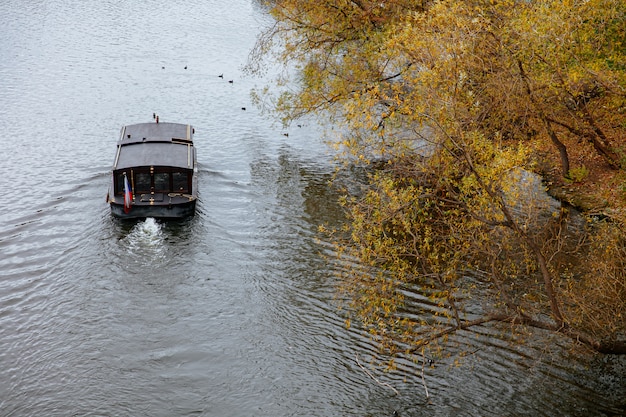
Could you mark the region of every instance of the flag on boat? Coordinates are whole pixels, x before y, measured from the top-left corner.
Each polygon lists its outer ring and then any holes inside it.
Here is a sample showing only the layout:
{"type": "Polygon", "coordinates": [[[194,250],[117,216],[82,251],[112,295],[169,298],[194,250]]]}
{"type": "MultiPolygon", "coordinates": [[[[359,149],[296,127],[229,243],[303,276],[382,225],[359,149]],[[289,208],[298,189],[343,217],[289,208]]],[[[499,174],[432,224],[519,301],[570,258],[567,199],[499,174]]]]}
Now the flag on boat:
{"type": "Polygon", "coordinates": [[[129,212],[131,208],[132,198],[131,190],[126,176],[124,173],[124,212],[127,213],[129,212]]]}

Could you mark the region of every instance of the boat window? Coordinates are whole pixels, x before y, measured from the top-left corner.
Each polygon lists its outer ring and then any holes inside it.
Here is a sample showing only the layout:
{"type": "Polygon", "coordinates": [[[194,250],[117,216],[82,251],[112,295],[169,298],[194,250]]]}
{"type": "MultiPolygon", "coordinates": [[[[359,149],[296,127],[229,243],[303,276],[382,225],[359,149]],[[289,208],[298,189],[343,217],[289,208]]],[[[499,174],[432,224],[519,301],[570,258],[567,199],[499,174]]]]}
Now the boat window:
{"type": "Polygon", "coordinates": [[[134,183],[136,193],[145,193],[151,191],[151,177],[150,173],[146,172],[135,173],[135,185],[134,183]]]}
{"type": "Polygon", "coordinates": [[[115,189],[116,194],[120,194],[120,195],[124,194],[124,176],[121,172],[116,175],[116,180],[115,189]]]}
{"type": "Polygon", "coordinates": [[[189,193],[188,174],[185,172],[172,172],[173,187],[173,191],[178,192],[189,193]]]}
{"type": "Polygon", "coordinates": [[[168,172],[160,172],[154,174],[154,183],[155,191],[158,192],[166,192],[170,191],[170,177],[168,172]]]}

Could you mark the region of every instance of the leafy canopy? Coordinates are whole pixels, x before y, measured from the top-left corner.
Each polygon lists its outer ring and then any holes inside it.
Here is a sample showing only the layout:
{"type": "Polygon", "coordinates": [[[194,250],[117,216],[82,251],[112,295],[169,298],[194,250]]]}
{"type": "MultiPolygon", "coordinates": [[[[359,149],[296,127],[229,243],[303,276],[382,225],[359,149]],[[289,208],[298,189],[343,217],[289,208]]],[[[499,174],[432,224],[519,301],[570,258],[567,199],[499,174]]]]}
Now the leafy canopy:
{"type": "Polygon", "coordinates": [[[343,198],[350,222],[338,252],[358,258],[364,267],[349,267],[343,282],[353,310],[386,350],[409,353],[441,341],[454,332],[490,322],[506,322],[538,327],[562,333],[598,351],[626,353],[625,334],[626,276],[616,256],[626,248],[626,233],[619,217],[597,228],[584,228],[571,235],[569,210],[556,208],[526,189],[534,171],[547,176],[558,166],[564,176],[571,176],[570,158],[599,160],[619,177],[621,171],[626,109],[626,3],[615,0],[562,1],[540,0],[348,1],[276,0],[270,8],[277,22],[259,42],[256,58],[267,56],[272,41],[279,42],[278,58],[297,73],[296,85],[278,82],[281,93],[273,98],[274,108],[286,123],[308,113],[324,116],[343,133],[338,143],[347,161],[372,167],[362,193],[343,198]],[[417,288],[429,301],[432,311],[409,311],[406,290],[417,288]],[[465,308],[474,293],[488,300],[478,316],[465,308]],[[598,232],[611,236],[606,249],[599,248],[598,232]],[[606,272],[601,277],[593,271],[594,264],[606,272]]]}

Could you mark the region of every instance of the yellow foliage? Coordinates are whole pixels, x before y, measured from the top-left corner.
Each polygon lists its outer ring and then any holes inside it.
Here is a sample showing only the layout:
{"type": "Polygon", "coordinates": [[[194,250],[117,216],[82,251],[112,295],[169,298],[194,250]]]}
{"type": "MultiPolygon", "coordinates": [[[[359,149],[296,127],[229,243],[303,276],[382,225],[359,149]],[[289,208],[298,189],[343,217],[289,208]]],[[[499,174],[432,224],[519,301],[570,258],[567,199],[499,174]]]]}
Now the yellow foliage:
{"type": "Polygon", "coordinates": [[[370,332],[390,348],[389,339],[415,345],[447,339],[449,329],[461,329],[466,322],[460,295],[484,290],[463,278],[469,268],[486,270],[494,302],[501,312],[526,319],[535,313],[550,314],[557,328],[566,322],[576,322],[568,314],[589,317],[591,313],[561,308],[565,299],[555,255],[560,253],[563,215],[542,217],[545,207],[530,203],[519,184],[525,172],[533,171],[540,156],[556,153],[567,167],[569,154],[586,146],[615,166],[617,149],[626,149],[623,118],[626,106],[626,3],[619,0],[518,1],[468,0],[420,1],[276,0],[271,8],[277,23],[261,41],[267,42],[273,36],[281,41],[280,58],[298,71],[298,82],[275,100],[276,108],[287,122],[309,112],[327,116],[343,135],[337,142],[349,163],[372,166],[363,195],[343,198],[342,203],[350,214],[349,241],[339,246],[340,254],[358,259],[363,267],[348,267],[344,280],[353,308],[370,332]],[[421,286],[436,310],[433,318],[404,317],[401,312],[405,302],[403,288],[421,286]],[[536,278],[542,285],[526,285],[536,278]]]}

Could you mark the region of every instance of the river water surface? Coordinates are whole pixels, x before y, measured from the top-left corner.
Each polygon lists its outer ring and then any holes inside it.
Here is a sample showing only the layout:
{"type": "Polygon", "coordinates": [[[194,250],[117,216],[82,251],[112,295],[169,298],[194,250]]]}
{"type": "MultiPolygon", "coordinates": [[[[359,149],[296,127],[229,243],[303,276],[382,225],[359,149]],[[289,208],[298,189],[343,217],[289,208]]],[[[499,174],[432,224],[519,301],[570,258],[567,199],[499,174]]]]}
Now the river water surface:
{"type": "Polygon", "coordinates": [[[253,0],[80,0],[3,0],[0,13],[0,180],[4,190],[0,199],[0,416],[394,416],[399,416],[617,415],[624,411],[624,361],[615,357],[572,354],[566,341],[532,342],[514,349],[485,330],[460,338],[472,353],[459,368],[443,362],[425,369],[426,396],[420,366],[401,362],[400,373],[386,374],[369,360],[376,357],[375,348],[354,326],[348,330],[333,298],[336,272],[331,245],[315,233],[319,224],[339,225],[343,216],[327,183],[335,168],[317,127],[309,124],[284,130],[250,105],[250,90],[266,81],[245,76],[241,69],[262,27],[271,23],[264,9],[253,0]],[[200,198],[196,217],[185,221],[165,223],[149,220],[126,223],[111,219],[105,199],[116,142],[121,125],[152,120],[153,111],[163,120],[194,125],[200,170],[200,198]]]}

